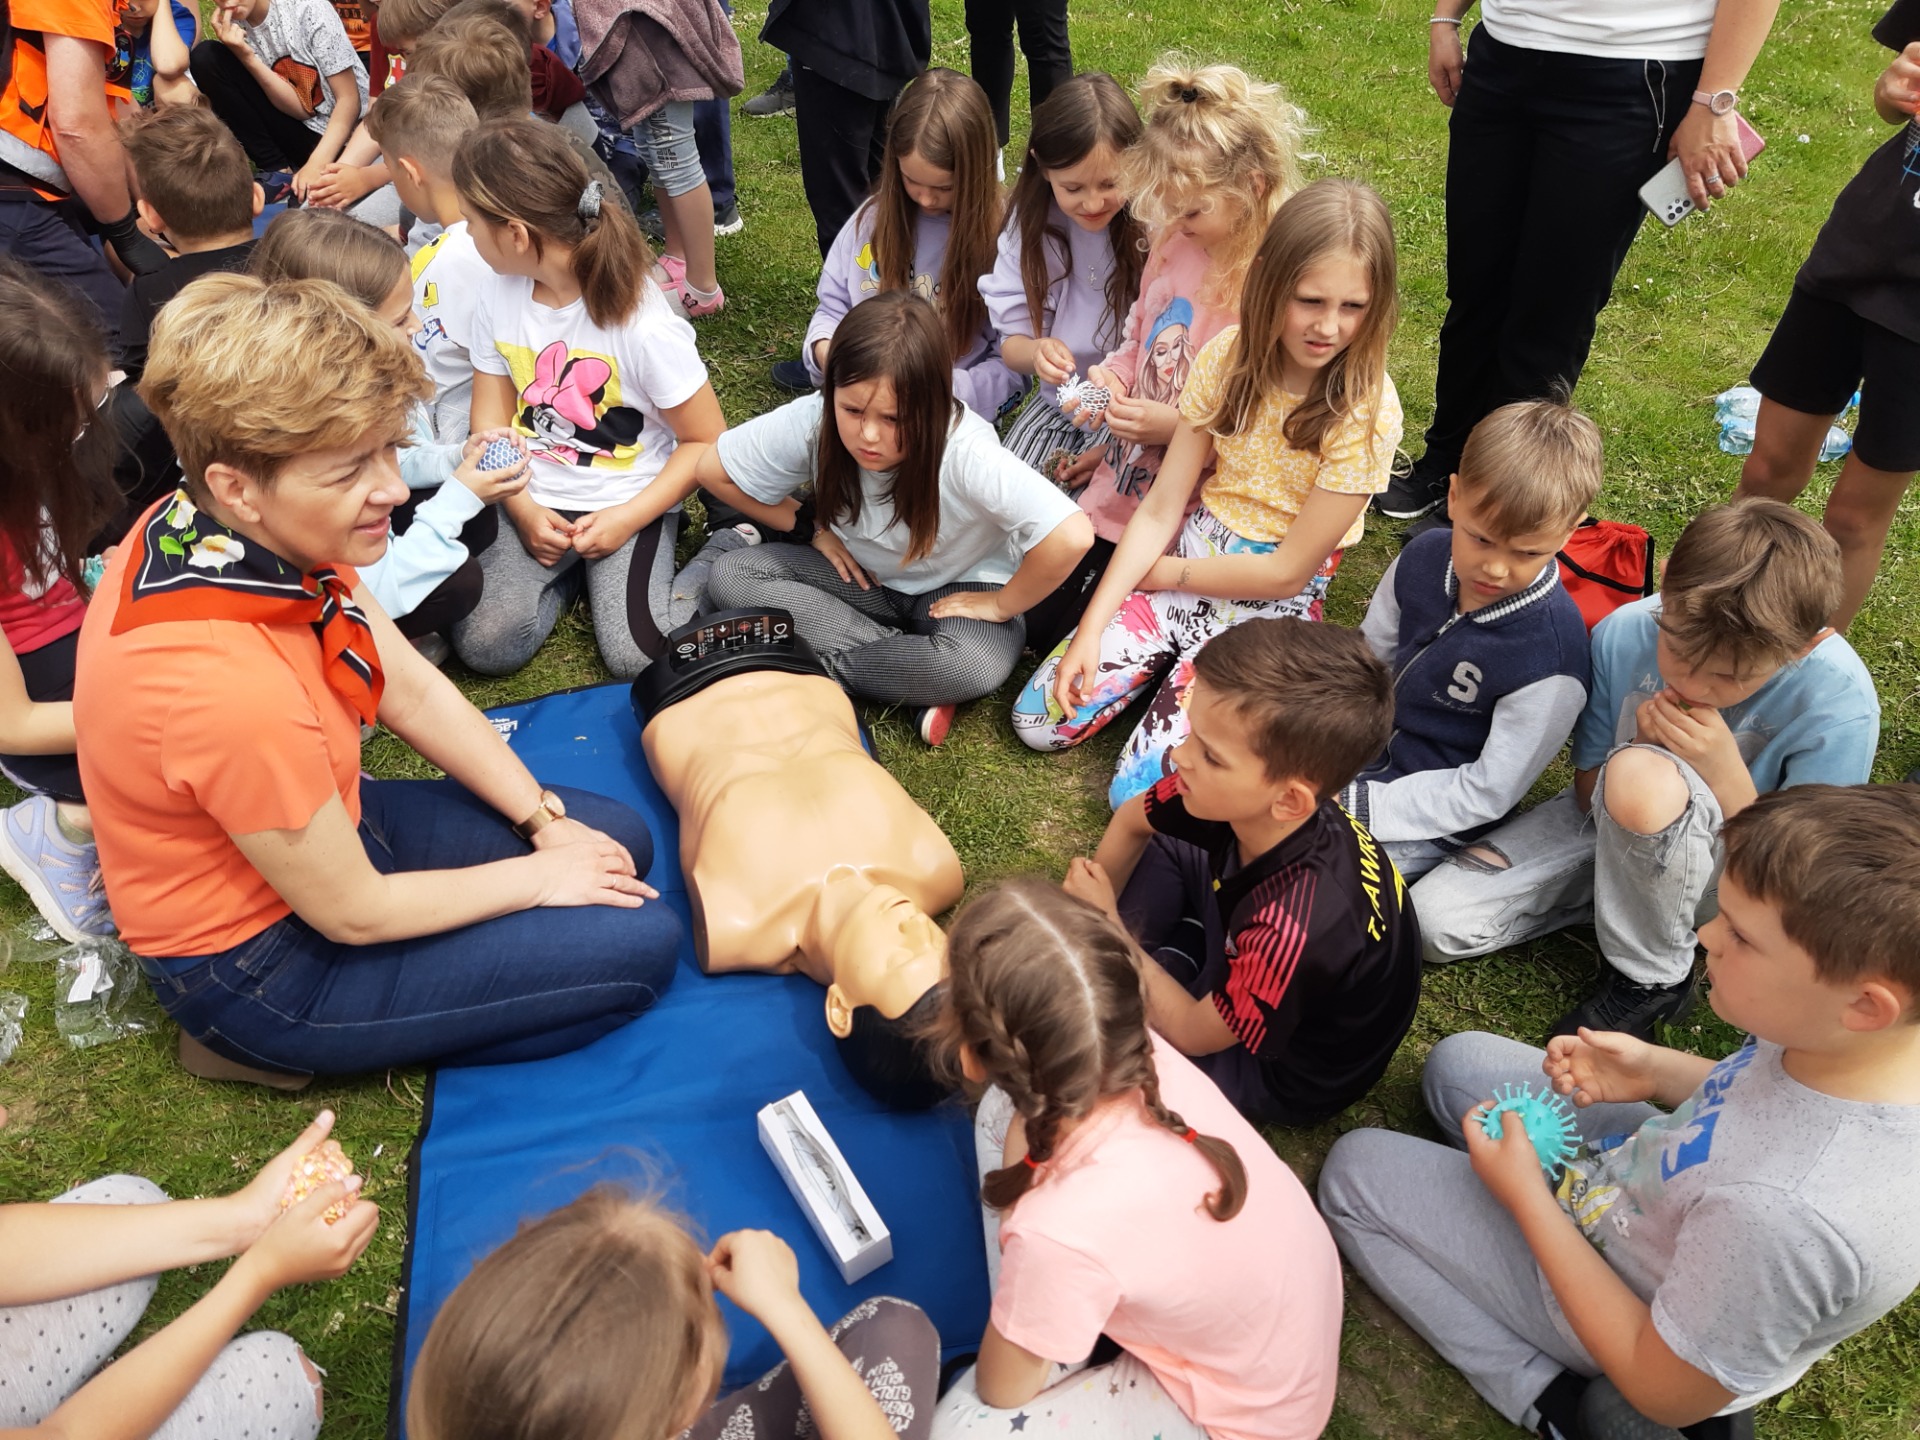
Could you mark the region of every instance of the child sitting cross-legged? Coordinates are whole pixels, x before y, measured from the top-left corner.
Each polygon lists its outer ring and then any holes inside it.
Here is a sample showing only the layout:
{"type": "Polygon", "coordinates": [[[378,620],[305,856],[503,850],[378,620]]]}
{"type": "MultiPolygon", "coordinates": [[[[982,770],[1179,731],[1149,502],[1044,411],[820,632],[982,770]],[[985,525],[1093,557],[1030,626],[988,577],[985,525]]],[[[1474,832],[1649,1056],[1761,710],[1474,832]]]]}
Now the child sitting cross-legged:
{"type": "Polygon", "coordinates": [[[1413,538],[1380,579],[1361,630],[1371,648],[1395,673],[1394,731],[1388,745],[1341,794],[1342,805],[1384,845],[1401,873],[1415,879],[1507,816],[1562,747],[1587,700],[1590,643],[1580,611],[1561,583],[1556,559],[1598,491],[1602,480],[1602,441],[1594,422],[1564,403],[1536,399],[1492,411],[1471,432],[1449,490],[1451,526],[1413,538]]]}
{"type": "Polygon", "coordinates": [[[1586,1028],[1538,1050],[1491,1034],[1453,1034],[1434,1047],[1423,1076],[1427,1106],[1453,1147],[1378,1129],[1353,1131],[1336,1142],[1320,1175],[1319,1200],[1342,1250],[1367,1283],[1509,1420],[1562,1440],[1707,1440],[1752,1435],[1752,1407],[1794,1385],[1818,1358],[1901,1303],[1920,1282],[1920,1242],[1906,1214],[1920,1143],[1920,786],[1798,786],[1764,795],[1725,822],[1719,915],[1702,928],[1714,1011],[1750,1038],[1721,1062],[1586,1028]],[[1578,1147],[1552,1185],[1518,1116],[1503,1114],[1498,1141],[1485,1135],[1480,1107],[1522,1081],[1572,1097],[1578,1147]]]}
{"type": "Polygon", "coordinates": [[[1294,1173],[1206,1076],[1151,1030],[1143,959],[1120,927],[1095,908],[1038,881],[1008,883],[968,904],[950,932],[951,979],[929,1038],[935,1052],[975,1084],[989,1084],[974,1124],[994,1301],[975,1367],[949,1389],[932,1421],[934,1438],[1010,1435],[1151,1437],[1181,1440],[1306,1440],[1321,1434],[1333,1405],[1342,1309],[1340,1268],[1328,1232],[1294,1173]],[[1120,1347],[1116,1359],[1088,1358],[1102,1336],[1120,1347]]]}
{"type": "Polygon", "coordinates": [[[1879,706],[1867,668],[1828,623],[1842,596],[1838,543],[1811,519],[1777,500],[1747,500],[1710,509],[1689,523],[1672,551],[1658,595],[1614,611],[1592,633],[1591,694],[1572,738],[1573,787],[1501,826],[1427,873],[1413,888],[1428,960],[1443,961],[1481,955],[1575,923],[1592,922],[1606,968],[1601,988],[1559,1020],[1551,1034],[1570,1034],[1582,1026],[1652,1036],[1656,1022],[1677,1023],[1692,1004],[1696,923],[1711,912],[1719,826],[1766,792],[1808,782],[1860,783],[1869,776],[1879,731],[1879,706]]]}
{"type": "Polygon", "coordinates": [[[1247,621],[1211,639],[1195,656],[1188,706],[1191,732],[1171,753],[1172,774],[1116,810],[1093,861],[1074,860],[1065,887],[1120,919],[1155,963],[1147,967],[1149,1015],[1155,1030],[1197,1063],[1244,1112],[1266,1123],[1315,1125],[1354,1103],[1378,1080],[1412,1022],[1420,987],[1420,934],[1400,876],[1378,843],[1332,798],[1387,741],[1393,720],[1390,675],[1356,632],[1291,617],[1247,621]]]}

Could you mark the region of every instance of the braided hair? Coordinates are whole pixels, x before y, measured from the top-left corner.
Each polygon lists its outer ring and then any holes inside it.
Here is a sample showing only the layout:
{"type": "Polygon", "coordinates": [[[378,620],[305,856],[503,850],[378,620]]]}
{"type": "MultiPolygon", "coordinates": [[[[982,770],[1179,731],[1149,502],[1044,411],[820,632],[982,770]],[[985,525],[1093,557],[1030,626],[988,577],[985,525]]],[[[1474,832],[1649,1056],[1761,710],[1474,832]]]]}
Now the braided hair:
{"type": "Polygon", "coordinates": [[[988,1173],[981,1189],[986,1204],[1004,1211],[1043,1178],[1066,1130],[1105,1100],[1136,1091],[1149,1118],[1190,1143],[1214,1165],[1221,1185],[1204,1199],[1214,1220],[1230,1220],[1244,1205],[1247,1184],[1244,1166],[1229,1141],[1197,1134],[1162,1100],[1152,1054],[1140,953],[1123,930],[1097,909],[1037,879],[1003,883],[966,905],[949,936],[951,973],[944,1004],[929,1033],[931,1047],[950,1069],[956,1068],[961,1044],[968,1047],[1025,1120],[1028,1159],[988,1173]]]}

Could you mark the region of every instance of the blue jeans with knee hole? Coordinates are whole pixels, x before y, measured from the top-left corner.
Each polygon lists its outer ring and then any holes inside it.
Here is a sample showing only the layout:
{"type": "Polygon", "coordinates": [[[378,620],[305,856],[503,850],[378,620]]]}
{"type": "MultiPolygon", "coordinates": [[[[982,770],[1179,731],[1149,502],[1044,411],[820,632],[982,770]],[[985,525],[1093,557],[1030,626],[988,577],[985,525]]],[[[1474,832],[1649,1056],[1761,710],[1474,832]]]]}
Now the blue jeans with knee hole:
{"type": "MultiPolygon", "coordinates": [[[[185,1031],[215,1051],[242,1064],[297,1073],[350,1074],[418,1064],[491,1064],[542,1058],[570,1051],[605,1035],[647,1010],[671,982],[683,927],[661,901],[649,900],[638,909],[597,906],[527,909],[434,935],[357,945],[331,940],[292,914],[231,949],[210,955],[139,960],[163,1006],[185,1031]]],[[[380,873],[464,868],[528,854],[531,848],[498,813],[454,781],[363,781],[360,836],[370,860],[380,873]]],[[[650,868],[654,846],[643,818],[628,806],[589,792],[554,786],[571,816],[627,846],[642,877],[650,868]]]]}

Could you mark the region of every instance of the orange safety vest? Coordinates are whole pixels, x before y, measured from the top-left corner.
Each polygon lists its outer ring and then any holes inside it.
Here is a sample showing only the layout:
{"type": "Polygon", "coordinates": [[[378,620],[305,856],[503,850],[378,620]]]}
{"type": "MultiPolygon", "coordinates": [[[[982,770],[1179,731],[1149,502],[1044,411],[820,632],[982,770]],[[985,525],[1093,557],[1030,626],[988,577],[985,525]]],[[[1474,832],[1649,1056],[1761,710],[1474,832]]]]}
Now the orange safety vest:
{"type": "Polygon", "coordinates": [[[62,198],[72,189],[59,160],[56,141],[48,113],[48,74],[43,35],[52,33],[97,43],[107,51],[107,64],[101,80],[105,94],[113,101],[131,101],[126,75],[113,75],[116,9],[111,0],[6,0],[11,30],[11,54],[4,90],[0,90],[0,160],[34,180],[36,189],[49,198],[62,198]]]}

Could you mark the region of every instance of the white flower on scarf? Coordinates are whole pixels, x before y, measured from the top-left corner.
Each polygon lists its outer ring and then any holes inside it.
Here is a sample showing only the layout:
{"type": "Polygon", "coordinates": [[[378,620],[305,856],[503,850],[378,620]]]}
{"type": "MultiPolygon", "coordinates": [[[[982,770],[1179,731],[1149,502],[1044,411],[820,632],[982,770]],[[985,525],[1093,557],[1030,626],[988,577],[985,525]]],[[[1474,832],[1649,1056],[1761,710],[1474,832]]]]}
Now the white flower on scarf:
{"type": "Polygon", "coordinates": [[[166,517],[166,522],[169,527],[175,529],[185,529],[193,523],[198,513],[197,508],[183,492],[176,495],[166,517]]]}
{"type": "Polygon", "coordinates": [[[246,552],[243,542],[237,538],[213,534],[195,542],[187,558],[187,564],[194,567],[207,568],[219,572],[227,566],[243,559],[246,552]]]}

